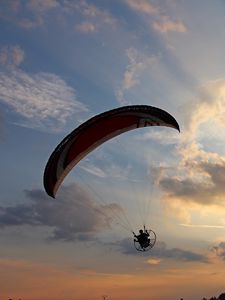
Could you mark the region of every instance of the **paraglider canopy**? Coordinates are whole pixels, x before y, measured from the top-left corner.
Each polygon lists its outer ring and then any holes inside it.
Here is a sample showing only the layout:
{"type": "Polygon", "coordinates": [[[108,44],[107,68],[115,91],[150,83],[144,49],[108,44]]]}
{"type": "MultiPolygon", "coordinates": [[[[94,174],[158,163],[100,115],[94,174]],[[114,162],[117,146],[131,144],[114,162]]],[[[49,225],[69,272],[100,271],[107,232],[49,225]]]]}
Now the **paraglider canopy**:
{"type": "Polygon", "coordinates": [[[100,145],[108,140],[125,132],[138,128],[153,126],[164,126],[173,128],[179,130],[179,126],[177,122],[170,114],[163,110],[155,107],[144,105],[134,105],[130,106],[125,106],[108,111],[95,116],[82,124],[73,131],[67,136],[63,140],[54,150],[47,163],[44,174],[44,186],[46,191],[49,196],[54,197],[61,183],[72,168],[84,157],[100,145]]]}

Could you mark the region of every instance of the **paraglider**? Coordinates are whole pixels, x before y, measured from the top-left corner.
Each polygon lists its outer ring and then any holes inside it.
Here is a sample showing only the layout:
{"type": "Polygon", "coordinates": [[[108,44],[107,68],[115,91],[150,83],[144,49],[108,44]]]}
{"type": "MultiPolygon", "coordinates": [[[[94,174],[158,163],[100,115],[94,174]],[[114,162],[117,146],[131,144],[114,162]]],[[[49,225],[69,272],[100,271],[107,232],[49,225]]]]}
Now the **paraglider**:
{"type": "MultiPolygon", "coordinates": [[[[52,153],[47,163],[44,173],[44,187],[48,195],[55,198],[57,191],[65,177],[73,167],[74,167],[85,157],[92,151],[105,142],[125,132],[139,128],[151,126],[161,126],[170,127],[180,131],[178,123],[170,114],[163,110],[155,107],[144,105],[132,105],[117,108],[102,113],[93,117],[82,124],[65,137],[52,153]]],[[[136,236],[135,246],[138,251],[145,251],[153,247],[155,243],[156,237],[155,233],[149,229],[149,231],[144,228],[144,233],[148,236],[147,243],[143,244],[139,242],[138,236],[136,236]]]]}

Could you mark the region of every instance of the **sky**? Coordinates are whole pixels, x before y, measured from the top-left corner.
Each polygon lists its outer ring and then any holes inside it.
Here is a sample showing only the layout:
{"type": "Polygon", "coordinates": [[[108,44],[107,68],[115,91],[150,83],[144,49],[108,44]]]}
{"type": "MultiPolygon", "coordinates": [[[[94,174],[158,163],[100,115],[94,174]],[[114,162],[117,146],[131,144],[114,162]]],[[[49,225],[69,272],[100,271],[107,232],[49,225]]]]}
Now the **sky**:
{"type": "Polygon", "coordinates": [[[112,300],[184,299],[195,300],[218,295],[224,292],[225,260],[225,127],[225,66],[224,62],[225,44],[225,2],[221,0],[110,0],[0,0],[0,151],[1,157],[0,206],[0,299],[47,300],[92,300],[103,299],[103,295],[112,300]],[[64,137],[82,123],[95,115],[117,107],[138,104],[151,105],[167,111],[176,119],[180,126],[180,133],[171,128],[155,127],[138,129],[121,135],[103,144],[87,156],[67,175],[54,200],[46,194],[43,185],[43,175],[46,164],[51,153],[64,137]],[[148,253],[136,252],[133,243],[132,231],[137,232],[144,224],[158,235],[156,244],[148,253]]]}

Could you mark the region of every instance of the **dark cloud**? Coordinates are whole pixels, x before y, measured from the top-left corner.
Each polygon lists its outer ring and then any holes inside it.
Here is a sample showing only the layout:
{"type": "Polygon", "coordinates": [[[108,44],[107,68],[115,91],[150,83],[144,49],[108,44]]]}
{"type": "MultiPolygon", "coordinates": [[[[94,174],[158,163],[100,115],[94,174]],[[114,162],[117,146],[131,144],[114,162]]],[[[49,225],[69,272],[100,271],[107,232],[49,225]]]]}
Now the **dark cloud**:
{"type": "Polygon", "coordinates": [[[55,240],[71,241],[78,240],[91,240],[95,239],[95,234],[103,228],[108,226],[109,228],[111,220],[110,215],[111,205],[98,205],[93,201],[88,193],[81,188],[78,184],[76,184],[62,188],[60,195],[56,200],[49,197],[42,190],[29,190],[25,191],[26,195],[30,200],[30,204],[21,204],[11,207],[0,207],[0,227],[5,228],[11,226],[31,225],[32,226],[47,226],[52,228],[52,235],[48,238],[55,240]]]}
{"type": "Polygon", "coordinates": [[[225,183],[225,162],[201,162],[195,161],[195,165],[192,172],[196,172],[196,178],[184,178],[170,177],[166,175],[160,178],[159,185],[165,193],[167,198],[178,198],[181,200],[193,202],[201,204],[211,204],[224,205],[225,183]],[[199,176],[200,178],[204,173],[204,180],[195,179],[199,176]]]}
{"type": "Polygon", "coordinates": [[[213,200],[210,197],[212,192],[209,186],[203,183],[200,183],[188,178],[182,179],[165,177],[160,180],[159,184],[162,189],[166,194],[167,198],[177,198],[182,199],[186,201],[197,202],[203,204],[207,204],[213,200]]]}
{"type": "Polygon", "coordinates": [[[219,245],[215,246],[212,248],[212,253],[213,251],[216,255],[224,260],[225,260],[225,242],[220,242],[219,245]]]}
{"type": "Polygon", "coordinates": [[[190,262],[192,261],[203,262],[205,263],[209,261],[208,260],[204,255],[190,251],[181,249],[179,248],[174,248],[168,249],[165,243],[163,242],[158,242],[154,248],[153,247],[152,255],[158,258],[170,258],[176,260],[180,260],[190,262]]]}
{"type": "MultiPolygon", "coordinates": [[[[150,250],[151,256],[152,258],[156,258],[160,259],[167,258],[175,260],[190,262],[201,262],[208,263],[208,261],[207,257],[201,254],[186,250],[185,250],[178,248],[170,248],[172,249],[167,248],[166,243],[162,242],[156,242],[155,246],[150,250]]],[[[133,247],[132,240],[130,239],[123,239],[115,244],[122,253],[132,255],[136,255],[138,254],[137,250],[133,247]]],[[[149,256],[149,252],[145,252],[144,255],[149,256]]]]}

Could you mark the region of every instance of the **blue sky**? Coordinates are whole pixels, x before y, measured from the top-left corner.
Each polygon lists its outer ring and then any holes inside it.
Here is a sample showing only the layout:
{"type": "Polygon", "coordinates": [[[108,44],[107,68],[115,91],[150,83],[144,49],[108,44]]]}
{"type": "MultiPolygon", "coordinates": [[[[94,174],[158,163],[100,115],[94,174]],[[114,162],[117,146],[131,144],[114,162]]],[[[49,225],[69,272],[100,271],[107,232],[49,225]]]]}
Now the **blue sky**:
{"type": "Polygon", "coordinates": [[[2,160],[2,169],[0,215],[0,264],[5,274],[0,276],[2,298],[17,297],[28,300],[45,299],[99,299],[103,293],[114,299],[149,299],[149,291],[153,291],[155,299],[180,297],[192,299],[219,294],[223,290],[225,241],[224,203],[225,181],[224,119],[225,109],[225,67],[224,63],[225,43],[225,5],[223,1],[129,0],[70,1],[66,0],[2,0],[0,6],[0,148],[2,160]],[[56,200],[49,198],[44,191],[42,181],[45,165],[51,153],[64,136],[90,117],[107,110],[129,104],[147,104],[166,110],[176,118],[181,128],[180,134],[171,129],[159,128],[147,128],[128,133],[106,143],[85,158],[68,176],[60,189],[56,200]],[[141,215],[138,211],[146,199],[150,199],[148,224],[157,234],[157,243],[152,252],[141,256],[133,250],[131,233],[119,225],[112,215],[119,214],[122,206],[136,232],[141,225],[141,215]],[[45,280],[41,280],[39,274],[46,274],[45,280]],[[87,282],[90,290],[84,287],[87,282]]]}

